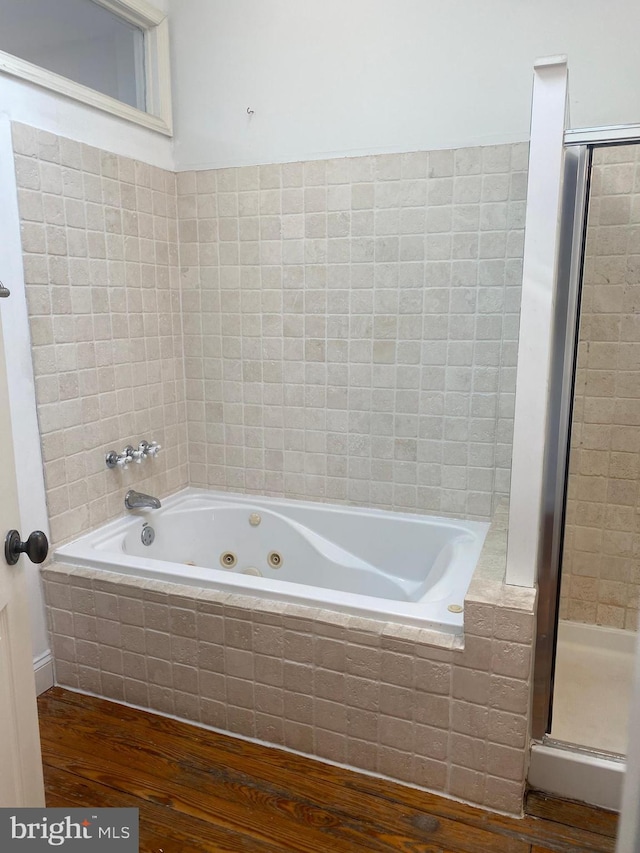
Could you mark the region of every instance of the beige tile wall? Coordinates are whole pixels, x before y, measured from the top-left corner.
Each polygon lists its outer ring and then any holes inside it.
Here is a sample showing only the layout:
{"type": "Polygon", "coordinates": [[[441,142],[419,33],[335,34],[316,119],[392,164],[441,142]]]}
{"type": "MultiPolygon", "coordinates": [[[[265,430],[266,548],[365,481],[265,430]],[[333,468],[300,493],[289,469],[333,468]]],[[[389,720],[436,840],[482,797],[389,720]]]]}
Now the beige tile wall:
{"type": "MultiPolygon", "coordinates": [[[[43,571],[58,683],[147,708],[375,773],[492,808],[515,813],[521,813],[527,751],[535,590],[508,590],[498,581],[483,581],[466,597],[464,638],[272,601],[161,583],[53,564],[43,571]]],[[[500,570],[503,577],[506,525],[502,531],[500,570]]]]}
{"type": "Polygon", "coordinates": [[[640,600],[640,333],[640,145],[598,149],[594,154],[587,238],[570,467],[565,550],[562,569],[561,616],[570,620],[633,630],[637,629],[640,600]]]}
{"type": "Polygon", "coordinates": [[[44,458],[47,498],[53,544],[57,544],[121,514],[125,490],[131,486],[162,496],[187,484],[186,423],[178,261],[175,174],[14,123],[13,134],[38,413],[44,458]],[[105,468],[104,455],[110,448],[120,452],[127,443],[137,444],[142,438],[159,441],[166,449],[155,460],[132,466],[125,472],[105,468]]]}
{"type": "Polygon", "coordinates": [[[526,172],[526,146],[518,145],[183,173],[176,175],[20,125],[13,126],[26,278],[48,501],[54,545],[120,514],[124,492],[130,484],[162,496],[187,484],[360,504],[392,509],[487,517],[499,496],[508,493],[526,172]],[[167,451],[155,461],[123,472],[103,468],[104,452],[144,439],[161,441],[167,451]]]}
{"type": "Polygon", "coordinates": [[[526,144],[286,164],[177,174],[189,428],[190,478],[193,485],[366,505],[390,509],[488,517],[499,496],[508,494],[527,162],[526,144]]]}

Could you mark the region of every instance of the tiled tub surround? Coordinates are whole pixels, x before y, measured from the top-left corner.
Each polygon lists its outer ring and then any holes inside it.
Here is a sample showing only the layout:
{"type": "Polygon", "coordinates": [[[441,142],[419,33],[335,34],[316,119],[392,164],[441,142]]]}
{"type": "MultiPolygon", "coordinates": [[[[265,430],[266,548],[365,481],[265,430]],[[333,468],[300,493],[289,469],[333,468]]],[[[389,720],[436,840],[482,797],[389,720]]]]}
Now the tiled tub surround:
{"type": "Polygon", "coordinates": [[[43,569],[58,683],[339,763],[514,814],[521,811],[525,772],[535,591],[504,586],[506,518],[500,511],[489,533],[465,603],[465,637],[444,634],[246,596],[229,595],[59,564],[43,569]]]}
{"type": "Polygon", "coordinates": [[[489,518],[499,496],[508,494],[528,146],[503,146],[180,173],[177,177],[185,341],[191,485],[319,500],[344,501],[379,508],[489,518]]]}
{"type": "Polygon", "coordinates": [[[178,261],[175,174],[18,124],[12,125],[38,413],[44,459],[48,508],[53,544],[57,544],[122,513],[124,492],[131,486],[162,496],[187,484],[186,420],[178,261]],[[128,442],[136,446],[142,438],[159,441],[165,448],[158,457],[124,471],[106,469],[103,457],[108,450],[120,451],[128,442]]]}
{"type": "Polygon", "coordinates": [[[636,631],[640,601],[640,512],[640,262],[640,145],[626,145],[595,150],[586,249],[570,467],[565,549],[562,567],[561,617],[573,621],[636,631]]]}
{"type": "Polygon", "coordinates": [[[121,514],[123,493],[131,485],[161,497],[188,485],[487,519],[498,496],[508,493],[527,147],[516,145],[183,173],[174,174],[15,123],[14,143],[37,398],[52,537],[58,544],[121,514]],[[112,472],[103,467],[104,452],[155,438],[166,448],[153,463],[112,472]]]}

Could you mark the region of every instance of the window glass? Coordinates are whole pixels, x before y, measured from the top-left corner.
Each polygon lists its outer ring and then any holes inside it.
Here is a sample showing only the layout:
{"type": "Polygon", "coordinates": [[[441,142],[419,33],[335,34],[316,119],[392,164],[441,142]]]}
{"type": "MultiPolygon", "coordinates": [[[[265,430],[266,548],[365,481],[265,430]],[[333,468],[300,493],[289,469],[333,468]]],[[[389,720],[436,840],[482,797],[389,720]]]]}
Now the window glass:
{"type": "Polygon", "coordinates": [[[91,0],[0,0],[0,50],[82,84],[141,110],[145,110],[144,51],[144,31],[91,0]]]}

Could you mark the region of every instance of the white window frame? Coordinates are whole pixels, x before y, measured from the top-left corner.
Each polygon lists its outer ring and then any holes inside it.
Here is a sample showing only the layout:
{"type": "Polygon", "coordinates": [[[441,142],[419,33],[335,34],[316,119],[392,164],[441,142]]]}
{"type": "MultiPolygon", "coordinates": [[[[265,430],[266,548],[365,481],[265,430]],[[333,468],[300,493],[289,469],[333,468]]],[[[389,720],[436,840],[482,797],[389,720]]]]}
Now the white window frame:
{"type": "Polygon", "coordinates": [[[168,15],[143,0],[91,0],[144,31],[144,62],[146,93],[146,111],[138,109],[114,98],[3,51],[0,51],[0,71],[25,80],[169,136],[173,133],[172,120],[168,22],[168,15]]]}

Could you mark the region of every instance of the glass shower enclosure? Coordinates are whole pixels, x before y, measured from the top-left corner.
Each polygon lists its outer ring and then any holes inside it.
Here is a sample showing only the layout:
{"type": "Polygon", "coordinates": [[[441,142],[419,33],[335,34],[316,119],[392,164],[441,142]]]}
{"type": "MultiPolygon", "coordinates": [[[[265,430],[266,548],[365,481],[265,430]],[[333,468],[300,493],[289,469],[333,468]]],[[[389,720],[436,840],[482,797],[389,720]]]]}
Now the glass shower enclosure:
{"type": "Polygon", "coordinates": [[[558,288],[554,328],[545,482],[533,720],[534,744],[529,785],[611,808],[618,807],[624,764],[640,592],[640,227],[640,145],[636,127],[566,134],[562,209],[559,238],[558,288]]]}

